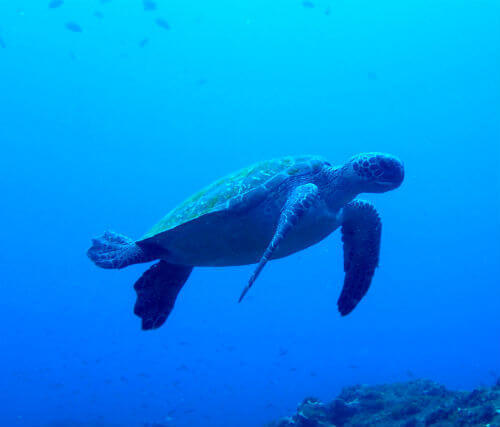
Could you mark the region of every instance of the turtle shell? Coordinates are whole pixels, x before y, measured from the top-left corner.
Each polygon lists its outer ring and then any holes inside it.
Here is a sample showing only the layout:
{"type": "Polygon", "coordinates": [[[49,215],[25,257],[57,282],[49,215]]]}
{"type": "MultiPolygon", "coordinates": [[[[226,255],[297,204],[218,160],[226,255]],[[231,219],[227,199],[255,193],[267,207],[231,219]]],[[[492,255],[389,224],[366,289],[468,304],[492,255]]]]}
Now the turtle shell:
{"type": "Polygon", "coordinates": [[[236,212],[245,210],[263,200],[270,191],[276,188],[289,177],[318,172],[326,162],[323,158],[316,156],[304,156],[294,157],[291,156],[260,162],[240,170],[221,179],[209,185],[183,202],[171,211],[143,236],[142,240],[150,238],[205,215],[218,211],[227,210],[236,212]]]}

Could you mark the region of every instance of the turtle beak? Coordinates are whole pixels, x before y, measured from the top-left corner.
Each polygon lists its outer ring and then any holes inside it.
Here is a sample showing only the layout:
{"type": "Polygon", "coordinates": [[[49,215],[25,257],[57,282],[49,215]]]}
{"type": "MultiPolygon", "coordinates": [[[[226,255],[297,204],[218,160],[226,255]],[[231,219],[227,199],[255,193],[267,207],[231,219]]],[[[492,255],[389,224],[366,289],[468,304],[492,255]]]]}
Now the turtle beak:
{"type": "Polygon", "coordinates": [[[402,183],[404,179],[404,165],[400,160],[395,157],[385,157],[379,161],[379,166],[382,172],[378,179],[378,183],[385,187],[385,186],[395,188],[399,187],[402,183]]]}

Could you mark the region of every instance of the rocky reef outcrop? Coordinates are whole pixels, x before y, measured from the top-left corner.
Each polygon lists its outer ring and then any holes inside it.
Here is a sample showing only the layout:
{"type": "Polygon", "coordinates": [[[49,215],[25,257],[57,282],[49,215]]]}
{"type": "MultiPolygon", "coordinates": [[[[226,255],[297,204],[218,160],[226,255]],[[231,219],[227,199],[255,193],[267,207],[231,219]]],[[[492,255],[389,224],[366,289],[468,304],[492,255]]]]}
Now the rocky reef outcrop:
{"type": "Polygon", "coordinates": [[[452,391],[437,383],[425,379],[407,382],[373,386],[359,385],[344,388],[336,399],[329,403],[323,403],[312,397],[307,398],[298,406],[296,414],[268,425],[270,427],[356,427],[373,426],[422,427],[426,426],[441,427],[464,426],[500,427],[500,380],[492,388],[483,388],[470,391],[452,391]]]}

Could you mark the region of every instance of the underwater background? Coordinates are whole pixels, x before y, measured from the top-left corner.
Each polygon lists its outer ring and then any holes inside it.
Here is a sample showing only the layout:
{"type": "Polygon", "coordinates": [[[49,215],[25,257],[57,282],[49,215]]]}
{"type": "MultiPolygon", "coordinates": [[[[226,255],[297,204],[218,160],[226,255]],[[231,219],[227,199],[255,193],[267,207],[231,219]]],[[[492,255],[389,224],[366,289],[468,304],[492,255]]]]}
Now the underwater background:
{"type": "Polygon", "coordinates": [[[331,400],[345,385],[399,381],[423,376],[463,390],[493,383],[500,374],[500,30],[500,3],[495,0],[412,0],[406,1],[328,0],[294,1],[81,0],[47,1],[0,1],[0,133],[1,249],[0,426],[38,426],[69,421],[129,426],[159,423],[175,426],[257,426],[293,412],[298,402],[308,395],[331,400]],[[375,203],[383,222],[381,261],[368,294],[348,317],[338,315],[336,304],[344,277],[340,231],[310,249],[269,264],[242,305],[236,302],[254,267],[195,268],[164,327],[145,333],[133,313],[134,283],[147,266],[139,265],[120,271],[99,270],[86,257],[91,238],[109,229],[138,238],[179,202],[215,179],[254,162],[285,155],[318,154],[339,165],[352,155],[367,151],[384,151],[401,157],[406,167],[405,183],[393,193],[361,196],[375,203]]]}

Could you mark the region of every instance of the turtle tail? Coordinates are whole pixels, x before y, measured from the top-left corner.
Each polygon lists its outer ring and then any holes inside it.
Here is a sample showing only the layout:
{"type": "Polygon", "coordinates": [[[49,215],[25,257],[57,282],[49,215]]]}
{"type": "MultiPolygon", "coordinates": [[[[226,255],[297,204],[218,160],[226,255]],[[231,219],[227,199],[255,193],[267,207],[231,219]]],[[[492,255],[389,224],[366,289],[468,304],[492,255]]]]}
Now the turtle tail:
{"type": "Polygon", "coordinates": [[[148,262],[158,258],[155,256],[150,256],[136,244],[134,240],[120,234],[106,230],[104,234],[92,240],[92,245],[87,252],[88,257],[99,267],[109,269],[120,269],[133,264],[148,262]]]}

